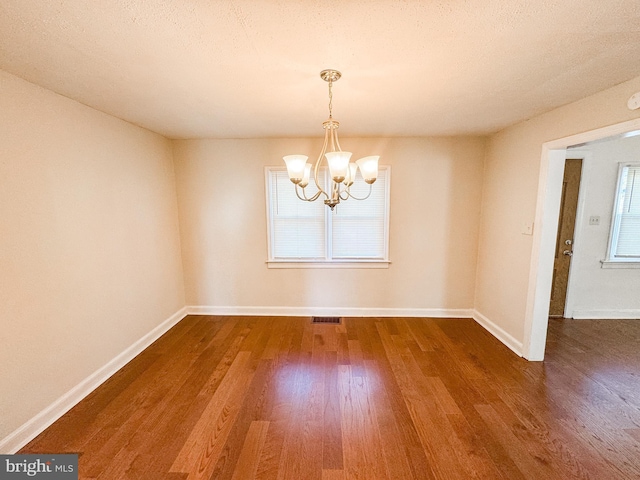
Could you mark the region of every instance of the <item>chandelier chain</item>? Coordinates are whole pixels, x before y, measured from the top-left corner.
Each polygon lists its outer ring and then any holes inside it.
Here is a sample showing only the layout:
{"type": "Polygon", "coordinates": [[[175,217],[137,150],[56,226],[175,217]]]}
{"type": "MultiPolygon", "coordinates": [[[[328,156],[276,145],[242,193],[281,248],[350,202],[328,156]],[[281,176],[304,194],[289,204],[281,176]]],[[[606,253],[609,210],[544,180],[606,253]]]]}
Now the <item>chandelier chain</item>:
{"type": "Polygon", "coordinates": [[[329,104],[329,117],[331,120],[332,116],[332,85],[333,81],[331,80],[329,80],[329,104]]]}

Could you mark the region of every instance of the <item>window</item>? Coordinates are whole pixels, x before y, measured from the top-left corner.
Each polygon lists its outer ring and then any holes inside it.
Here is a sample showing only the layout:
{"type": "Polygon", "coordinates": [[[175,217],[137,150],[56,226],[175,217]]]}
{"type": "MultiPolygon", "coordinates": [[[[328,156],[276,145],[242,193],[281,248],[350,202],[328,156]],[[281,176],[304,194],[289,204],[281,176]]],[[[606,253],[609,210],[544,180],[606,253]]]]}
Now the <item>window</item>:
{"type": "MultiPolygon", "coordinates": [[[[370,197],[362,201],[351,199],[339,203],[333,212],[323,203],[323,196],[314,202],[303,202],[296,196],[294,184],[290,181],[285,168],[266,167],[267,218],[269,254],[268,263],[270,268],[307,267],[332,267],[349,266],[381,268],[388,266],[388,226],[390,167],[380,166],[377,180],[373,185],[370,197]]],[[[351,188],[351,193],[357,197],[365,197],[370,187],[359,177],[351,188]]],[[[322,168],[319,172],[319,182],[330,183],[327,170],[322,168]]],[[[316,191],[312,181],[306,189],[310,196],[316,191]]]]}
{"type": "Polygon", "coordinates": [[[627,263],[627,266],[640,266],[640,164],[622,164],[620,167],[614,208],[607,260],[603,265],[615,263],[623,264],[627,263]]]}

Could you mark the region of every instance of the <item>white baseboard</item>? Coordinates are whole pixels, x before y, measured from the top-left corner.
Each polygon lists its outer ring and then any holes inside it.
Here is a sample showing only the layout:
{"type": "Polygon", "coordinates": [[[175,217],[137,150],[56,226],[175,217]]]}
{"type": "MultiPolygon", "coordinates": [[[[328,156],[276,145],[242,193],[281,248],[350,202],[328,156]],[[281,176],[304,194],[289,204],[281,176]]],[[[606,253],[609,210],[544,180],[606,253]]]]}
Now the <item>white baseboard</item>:
{"type": "Polygon", "coordinates": [[[640,319],[640,309],[622,309],[602,310],[574,309],[572,314],[572,318],[577,319],[640,319]]]}
{"type": "Polygon", "coordinates": [[[523,357],[523,344],[497,325],[487,317],[476,310],[473,310],[473,319],[482,326],[506,346],[519,356],[523,357]]]}
{"type": "Polygon", "coordinates": [[[440,309],[418,308],[352,308],[330,307],[246,307],[224,306],[186,306],[187,314],[214,315],[273,316],[334,316],[357,317],[424,317],[447,318],[473,318],[473,309],[440,309]]]}
{"type": "Polygon", "coordinates": [[[86,378],[31,419],[0,441],[0,453],[13,454],[33,439],[78,403],[90,393],[155,341],[187,315],[186,307],[181,309],[141,338],[105,365],[86,378]]]}

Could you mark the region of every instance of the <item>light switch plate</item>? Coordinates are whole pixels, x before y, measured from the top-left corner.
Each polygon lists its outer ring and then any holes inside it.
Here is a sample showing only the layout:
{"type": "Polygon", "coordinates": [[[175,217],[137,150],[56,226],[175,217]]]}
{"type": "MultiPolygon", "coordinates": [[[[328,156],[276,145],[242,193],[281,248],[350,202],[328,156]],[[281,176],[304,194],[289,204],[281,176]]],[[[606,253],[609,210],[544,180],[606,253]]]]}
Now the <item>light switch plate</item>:
{"type": "Polygon", "coordinates": [[[533,223],[524,223],[522,224],[521,233],[523,235],[532,235],[533,233],[533,223]]]}

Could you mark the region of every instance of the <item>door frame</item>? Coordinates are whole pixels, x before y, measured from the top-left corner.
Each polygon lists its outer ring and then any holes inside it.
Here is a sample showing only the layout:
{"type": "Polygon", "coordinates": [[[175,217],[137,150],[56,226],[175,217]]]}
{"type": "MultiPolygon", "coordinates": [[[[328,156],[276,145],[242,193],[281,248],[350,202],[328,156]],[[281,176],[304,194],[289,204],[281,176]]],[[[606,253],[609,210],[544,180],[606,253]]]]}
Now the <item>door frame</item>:
{"type": "Polygon", "coordinates": [[[523,347],[522,353],[525,358],[532,361],[544,360],[553,270],[562,185],[567,148],[640,129],[640,118],[543,143],[539,170],[539,177],[530,265],[525,316],[523,347]]]}

